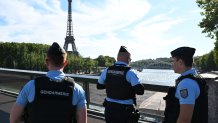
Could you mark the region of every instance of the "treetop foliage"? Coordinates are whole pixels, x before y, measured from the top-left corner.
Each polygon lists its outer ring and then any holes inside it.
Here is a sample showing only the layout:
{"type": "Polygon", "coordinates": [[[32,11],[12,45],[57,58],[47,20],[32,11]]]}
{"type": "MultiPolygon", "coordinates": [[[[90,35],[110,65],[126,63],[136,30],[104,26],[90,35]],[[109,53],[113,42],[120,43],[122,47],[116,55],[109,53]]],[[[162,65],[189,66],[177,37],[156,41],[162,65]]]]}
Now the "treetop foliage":
{"type": "Polygon", "coordinates": [[[209,53],[202,56],[202,58],[198,58],[202,60],[202,61],[198,63],[201,63],[202,67],[203,70],[205,67],[203,66],[207,65],[207,66],[211,64],[211,63],[215,63],[213,67],[213,69],[209,67],[209,68],[205,68],[207,69],[217,70],[218,68],[218,0],[196,0],[197,4],[203,11],[202,10],[201,14],[203,17],[199,24],[200,28],[203,28],[203,33],[207,33],[207,36],[213,39],[215,39],[215,46],[213,51],[209,53]],[[203,61],[205,60],[209,62],[204,63],[203,61]]]}
{"type": "MultiPolygon", "coordinates": [[[[19,69],[32,70],[43,71],[47,71],[47,68],[45,64],[46,53],[50,45],[31,43],[25,43],[5,42],[0,42],[0,67],[6,68],[19,69]]],[[[72,54],[68,54],[68,64],[66,68],[65,67],[65,72],[70,73],[84,73],[99,72],[98,67],[101,66],[106,67],[111,65],[114,64],[115,60],[113,57],[106,56],[102,56],[102,55],[95,59],[92,59],[88,57],[84,58],[81,56],[76,55],[72,54]]]]}
{"type": "Polygon", "coordinates": [[[200,27],[203,28],[203,33],[208,33],[208,36],[212,38],[217,37],[218,37],[218,0],[197,0],[197,3],[200,8],[203,9],[203,13],[202,11],[201,14],[204,18],[202,20],[199,24],[200,27]]]}
{"type": "MultiPolygon", "coordinates": [[[[49,47],[49,45],[41,44],[30,43],[26,43],[4,42],[6,43],[0,42],[0,67],[6,68],[19,69],[30,70],[43,71],[47,71],[47,68],[45,64],[46,53],[49,47]]],[[[67,73],[97,73],[101,70],[99,69],[102,68],[110,66],[114,64],[116,60],[113,57],[100,55],[95,59],[91,59],[90,57],[83,58],[81,55],[68,54],[68,64],[65,69],[64,71],[67,73]]],[[[131,63],[130,66],[137,69],[139,68],[158,69],[171,69],[171,59],[169,58],[157,58],[155,59],[149,59],[136,61],[131,63]]],[[[216,62],[214,61],[215,55],[214,56],[214,51],[211,51],[211,52],[202,56],[196,57],[195,58],[195,67],[204,71],[216,70],[216,62]]]]}

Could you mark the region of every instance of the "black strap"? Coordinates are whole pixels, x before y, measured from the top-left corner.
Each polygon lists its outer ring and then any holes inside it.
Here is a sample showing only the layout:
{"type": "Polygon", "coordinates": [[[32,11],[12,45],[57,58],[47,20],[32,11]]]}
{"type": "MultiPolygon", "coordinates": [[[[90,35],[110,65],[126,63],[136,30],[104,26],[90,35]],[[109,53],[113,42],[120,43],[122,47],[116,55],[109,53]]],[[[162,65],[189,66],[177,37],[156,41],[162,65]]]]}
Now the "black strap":
{"type": "Polygon", "coordinates": [[[184,79],[187,78],[189,78],[193,80],[197,81],[196,77],[200,77],[201,79],[200,75],[199,75],[187,74],[189,75],[181,76],[177,79],[176,80],[176,87],[179,83],[180,82],[184,79]]]}

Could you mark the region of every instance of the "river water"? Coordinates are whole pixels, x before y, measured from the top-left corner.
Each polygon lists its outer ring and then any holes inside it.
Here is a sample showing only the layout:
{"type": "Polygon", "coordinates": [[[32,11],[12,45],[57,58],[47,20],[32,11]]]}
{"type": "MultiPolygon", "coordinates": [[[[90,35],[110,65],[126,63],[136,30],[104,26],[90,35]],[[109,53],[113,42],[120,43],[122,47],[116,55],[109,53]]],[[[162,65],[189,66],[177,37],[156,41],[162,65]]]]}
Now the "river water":
{"type": "Polygon", "coordinates": [[[179,74],[174,73],[174,71],[173,70],[159,69],[143,69],[142,72],[136,71],[136,72],[142,83],[144,83],[158,85],[174,86],[175,84],[175,79],[178,78],[179,74]]]}

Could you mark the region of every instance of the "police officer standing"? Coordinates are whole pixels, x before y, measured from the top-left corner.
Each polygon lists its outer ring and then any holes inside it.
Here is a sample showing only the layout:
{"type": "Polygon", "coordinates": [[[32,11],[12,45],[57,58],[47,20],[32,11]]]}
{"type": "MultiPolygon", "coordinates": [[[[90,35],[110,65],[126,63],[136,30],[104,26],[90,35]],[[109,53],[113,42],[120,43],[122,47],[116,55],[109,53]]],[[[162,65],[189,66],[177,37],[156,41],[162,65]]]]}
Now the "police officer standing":
{"type": "Polygon", "coordinates": [[[142,84],[141,85],[139,79],[137,76],[131,69],[128,65],[130,63],[131,59],[131,55],[125,46],[121,46],[119,52],[117,56],[117,62],[112,66],[111,66],[103,71],[100,76],[98,80],[97,87],[97,89],[106,89],[106,91],[107,97],[106,97],[103,105],[105,106],[105,117],[106,123],[136,123],[138,122],[139,114],[136,110],[134,106],[136,103],[136,94],[141,95],[145,94],[144,93],[144,88],[142,84]]]}
{"type": "Polygon", "coordinates": [[[85,95],[84,91],[81,86],[74,82],[72,78],[66,76],[63,72],[64,67],[67,65],[67,54],[64,49],[60,47],[58,43],[54,42],[50,47],[47,52],[47,56],[45,61],[48,69],[46,76],[40,77],[29,81],[20,92],[16,101],[16,102],[12,108],[10,116],[10,123],[19,123],[21,120],[24,113],[24,119],[25,123],[75,123],[77,120],[77,123],[87,123],[87,113],[85,95]]]}
{"type": "Polygon", "coordinates": [[[195,49],[190,47],[181,47],[176,49],[171,52],[172,60],[172,66],[174,70],[175,73],[178,73],[182,75],[176,80],[176,86],[174,87],[169,88],[169,90],[167,96],[163,98],[166,100],[166,106],[164,114],[165,116],[163,123],[206,123],[208,122],[207,117],[208,117],[207,102],[207,94],[206,81],[198,75],[197,71],[193,68],[192,69],[193,60],[193,56],[195,52],[195,49]]]}

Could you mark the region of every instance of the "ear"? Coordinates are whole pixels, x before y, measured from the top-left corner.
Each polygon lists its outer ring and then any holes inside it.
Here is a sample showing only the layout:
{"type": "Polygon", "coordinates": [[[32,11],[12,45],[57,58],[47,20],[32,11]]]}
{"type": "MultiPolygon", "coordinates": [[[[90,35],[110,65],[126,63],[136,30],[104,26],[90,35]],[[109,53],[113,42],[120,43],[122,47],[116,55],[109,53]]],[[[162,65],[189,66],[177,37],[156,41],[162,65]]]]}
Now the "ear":
{"type": "Polygon", "coordinates": [[[68,63],[68,62],[69,61],[65,60],[64,64],[64,68],[68,63]]]}
{"type": "Polygon", "coordinates": [[[179,64],[182,65],[184,64],[184,61],[181,59],[179,59],[179,64]]]}

